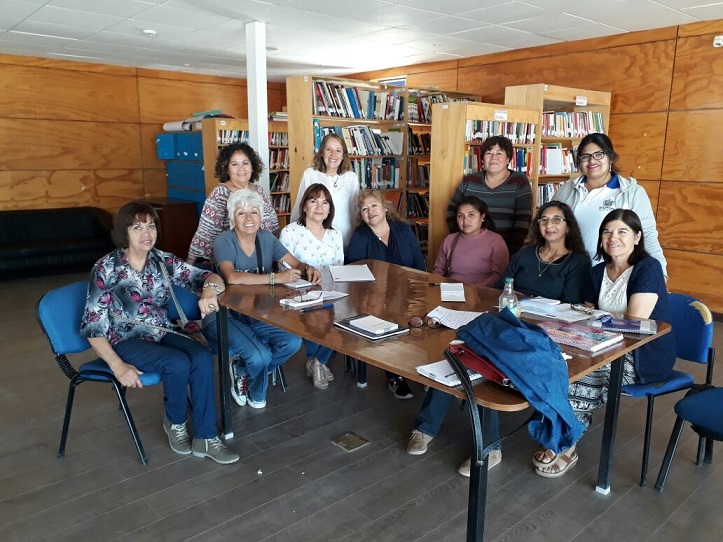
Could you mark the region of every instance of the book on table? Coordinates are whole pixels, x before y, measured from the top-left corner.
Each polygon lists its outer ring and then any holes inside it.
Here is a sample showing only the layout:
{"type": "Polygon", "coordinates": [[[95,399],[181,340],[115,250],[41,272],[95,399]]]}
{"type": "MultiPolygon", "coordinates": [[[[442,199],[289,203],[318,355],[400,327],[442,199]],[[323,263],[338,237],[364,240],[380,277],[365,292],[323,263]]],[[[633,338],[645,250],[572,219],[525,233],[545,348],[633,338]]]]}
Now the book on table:
{"type": "Polygon", "coordinates": [[[330,273],[334,282],[355,282],[374,281],[375,279],[369,267],[365,264],[359,265],[333,265],[329,266],[330,273]]]}
{"type": "Polygon", "coordinates": [[[564,345],[571,346],[594,353],[614,345],[623,341],[623,335],[619,333],[594,329],[588,326],[584,325],[556,320],[547,320],[535,323],[540,327],[556,342],[564,345]]]}
{"type": "Polygon", "coordinates": [[[335,321],[334,325],[341,328],[371,340],[375,341],[402,334],[409,333],[409,328],[371,316],[372,320],[366,320],[371,315],[363,314],[353,316],[335,321]],[[380,333],[373,331],[369,331],[358,324],[361,319],[361,325],[370,329],[374,329],[371,323],[377,320],[386,323],[378,329],[387,329],[380,333]],[[369,326],[365,325],[370,322],[369,326]]]}
{"type": "MultiPolygon", "coordinates": [[[[425,377],[450,387],[454,387],[461,386],[461,381],[447,360],[440,361],[416,367],[416,371],[421,375],[425,377]]],[[[475,384],[483,378],[480,374],[466,367],[467,372],[471,382],[475,384]]]]}
{"type": "Polygon", "coordinates": [[[588,323],[591,327],[602,330],[624,333],[646,334],[648,335],[657,333],[657,323],[653,320],[632,320],[619,318],[615,318],[609,315],[604,315],[595,319],[591,319],[588,323]]]}

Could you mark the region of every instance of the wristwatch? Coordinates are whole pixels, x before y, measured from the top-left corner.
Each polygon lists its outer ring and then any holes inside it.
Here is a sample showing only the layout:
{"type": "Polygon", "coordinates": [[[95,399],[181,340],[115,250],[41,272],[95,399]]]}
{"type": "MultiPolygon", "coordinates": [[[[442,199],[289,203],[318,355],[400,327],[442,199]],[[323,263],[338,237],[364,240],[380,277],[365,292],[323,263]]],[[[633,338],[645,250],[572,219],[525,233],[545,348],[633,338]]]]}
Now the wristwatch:
{"type": "Polygon", "coordinates": [[[205,283],[204,283],[203,287],[204,291],[207,287],[211,287],[215,288],[217,295],[220,295],[223,291],[219,285],[217,283],[213,282],[207,282],[205,283]]]}

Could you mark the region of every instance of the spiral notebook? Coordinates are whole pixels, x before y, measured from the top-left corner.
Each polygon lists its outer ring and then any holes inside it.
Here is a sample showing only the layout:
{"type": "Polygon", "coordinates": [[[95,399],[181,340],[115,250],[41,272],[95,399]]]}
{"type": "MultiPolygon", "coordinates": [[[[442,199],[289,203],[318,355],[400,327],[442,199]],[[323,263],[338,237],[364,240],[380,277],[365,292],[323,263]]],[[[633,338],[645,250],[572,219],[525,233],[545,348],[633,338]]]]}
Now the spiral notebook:
{"type": "Polygon", "coordinates": [[[619,333],[594,329],[584,325],[555,320],[548,320],[535,323],[540,327],[557,343],[574,347],[594,353],[617,344],[623,341],[623,335],[619,333]]]}

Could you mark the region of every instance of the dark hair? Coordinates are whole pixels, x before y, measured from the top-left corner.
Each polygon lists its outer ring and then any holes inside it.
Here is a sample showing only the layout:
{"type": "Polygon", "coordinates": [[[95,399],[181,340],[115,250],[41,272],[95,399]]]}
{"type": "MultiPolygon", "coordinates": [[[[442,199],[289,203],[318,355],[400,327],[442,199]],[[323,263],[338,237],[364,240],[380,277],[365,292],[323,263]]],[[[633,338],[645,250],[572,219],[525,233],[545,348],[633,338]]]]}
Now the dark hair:
{"type": "Polygon", "coordinates": [[[565,238],[565,248],[574,253],[588,254],[585,248],[579,225],[571,208],[565,203],[553,200],[546,203],[539,208],[531,224],[528,236],[525,245],[534,245],[541,247],[545,245],[545,239],[541,233],[538,221],[546,210],[550,208],[556,208],[561,211],[567,225],[567,234],[565,238]]]}
{"type": "Polygon", "coordinates": [[[627,209],[615,209],[606,215],[600,226],[597,244],[596,258],[601,258],[607,263],[611,262],[612,258],[604,251],[602,244],[602,235],[604,230],[609,223],[613,221],[619,220],[623,222],[636,234],[640,233],[640,238],[637,244],[634,245],[633,250],[628,259],[628,264],[632,266],[636,265],[641,260],[650,254],[645,249],[643,228],[639,217],[634,211],[627,209]]]}
{"type": "Polygon", "coordinates": [[[496,145],[500,147],[500,149],[504,151],[506,155],[508,160],[511,160],[514,154],[513,146],[511,141],[507,137],[501,136],[493,136],[488,138],[484,141],[480,147],[480,154],[483,156],[489,150],[496,145]]]}
{"type": "Polygon", "coordinates": [[[357,213],[355,217],[353,217],[352,224],[354,230],[364,222],[361,216],[361,208],[364,200],[371,197],[378,200],[386,210],[387,214],[386,217],[388,221],[402,221],[393,203],[387,200],[381,191],[374,189],[364,189],[359,194],[357,198],[357,213]]]}
{"type": "Polygon", "coordinates": [[[616,163],[620,156],[615,151],[613,147],[613,143],[607,135],[602,133],[591,133],[584,137],[579,143],[576,158],[577,165],[580,166],[580,154],[582,154],[585,147],[590,144],[595,144],[609,157],[611,166],[611,173],[620,173],[616,163]]]}
{"type": "Polygon", "coordinates": [[[455,218],[459,208],[463,205],[469,205],[476,209],[480,214],[484,216],[482,226],[482,228],[492,231],[497,230],[493,219],[490,214],[487,206],[485,202],[479,198],[474,196],[464,196],[455,208],[455,218]]]}
{"type": "Polygon", "coordinates": [[[263,161],[255,150],[246,143],[240,142],[231,144],[221,148],[216,161],[215,170],[215,175],[221,183],[228,182],[230,178],[228,171],[229,163],[233,155],[237,152],[241,152],[248,158],[251,163],[252,167],[251,183],[255,183],[259,178],[264,167],[263,161]]]}
{"type": "Polygon", "coordinates": [[[306,227],[306,220],[307,216],[304,208],[306,203],[311,199],[319,196],[320,194],[324,196],[329,204],[329,215],[323,220],[322,224],[325,229],[331,229],[335,213],[335,209],[332,197],[329,190],[322,183],[316,183],[309,186],[304,193],[300,202],[299,211],[300,209],[300,215],[297,223],[306,227]]]}
{"type": "Polygon", "coordinates": [[[128,235],[128,229],[135,223],[145,218],[150,217],[158,231],[159,227],[159,217],[154,207],[146,202],[140,201],[133,201],[122,206],[114,217],[113,221],[112,238],[118,248],[126,248],[129,246],[128,235]]]}
{"type": "Polygon", "coordinates": [[[326,165],[323,159],[324,149],[329,140],[337,140],[340,144],[342,148],[343,154],[342,160],[336,172],[340,175],[352,170],[352,167],[346,144],[343,138],[336,133],[328,133],[322,140],[318,150],[313,159],[312,164],[313,169],[322,172],[326,172],[326,165]]]}

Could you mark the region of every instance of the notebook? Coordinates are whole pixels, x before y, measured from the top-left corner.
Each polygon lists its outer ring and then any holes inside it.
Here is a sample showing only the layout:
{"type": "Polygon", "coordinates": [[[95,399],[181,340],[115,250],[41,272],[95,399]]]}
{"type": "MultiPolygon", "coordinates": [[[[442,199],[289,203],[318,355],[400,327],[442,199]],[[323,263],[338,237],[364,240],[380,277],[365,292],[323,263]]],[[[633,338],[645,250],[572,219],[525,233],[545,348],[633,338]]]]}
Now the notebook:
{"type": "Polygon", "coordinates": [[[335,282],[353,282],[374,281],[375,279],[367,265],[361,265],[329,266],[329,268],[332,278],[335,282]]]}
{"type": "Polygon", "coordinates": [[[441,295],[441,302],[465,302],[464,283],[440,283],[441,295]]]}
{"type": "Polygon", "coordinates": [[[609,315],[605,315],[591,321],[587,324],[594,328],[609,331],[627,333],[648,334],[648,335],[657,333],[657,323],[653,320],[633,320],[614,318],[609,315]]]}
{"type": "Polygon", "coordinates": [[[619,333],[594,329],[584,325],[554,320],[544,320],[546,321],[536,322],[554,341],[560,344],[571,346],[594,353],[614,345],[623,341],[623,335],[619,333]]]}
{"type": "MultiPolygon", "coordinates": [[[[416,371],[421,375],[425,377],[448,386],[453,387],[460,386],[461,382],[459,378],[456,374],[447,360],[440,361],[416,367],[416,371]]],[[[482,379],[482,375],[466,368],[471,381],[473,384],[482,379]]]]}
{"type": "Polygon", "coordinates": [[[354,327],[373,334],[378,335],[394,331],[400,327],[396,323],[384,320],[372,315],[365,316],[350,320],[349,324],[354,327]]]}
{"type": "Polygon", "coordinates": [[[409,328],[407,327],[397,325],[397,328],[391,331],[380,334],[372,333],[350,324],[350,320],[355,320],[369,315],[361,314],[339,320],[334,322],[334,325],[343,329],[351,332],[373,341],[384,339],[398,335],[404,334],[409,332],[409,328]]]}

